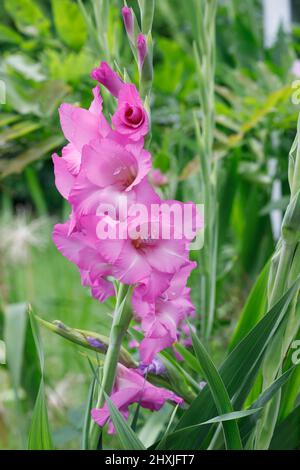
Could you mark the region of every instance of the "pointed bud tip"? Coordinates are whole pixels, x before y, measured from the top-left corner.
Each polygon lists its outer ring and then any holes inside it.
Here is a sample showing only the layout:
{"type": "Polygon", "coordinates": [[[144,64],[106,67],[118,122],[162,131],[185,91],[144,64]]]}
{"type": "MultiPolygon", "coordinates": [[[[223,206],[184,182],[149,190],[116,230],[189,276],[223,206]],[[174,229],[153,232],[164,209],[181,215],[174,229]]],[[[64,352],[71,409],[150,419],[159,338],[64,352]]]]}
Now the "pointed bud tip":
{"type": "Polygon", "coordinates": [[[122,14],[125,28],[128,35],[128,36],[132,37],[133,36],[134,28],[134,22],[133,13],[132,9],[126,6],[125,5],[122,9],[122,14]]]}
{"type": "Polygon", "coordinates": [[[145,36],[141,33],[137,35],[137,47],[138,55],[139,67],[142,67],[145,60],[145,58],[148,52],[148,48],[147,43],[145,36]]]}

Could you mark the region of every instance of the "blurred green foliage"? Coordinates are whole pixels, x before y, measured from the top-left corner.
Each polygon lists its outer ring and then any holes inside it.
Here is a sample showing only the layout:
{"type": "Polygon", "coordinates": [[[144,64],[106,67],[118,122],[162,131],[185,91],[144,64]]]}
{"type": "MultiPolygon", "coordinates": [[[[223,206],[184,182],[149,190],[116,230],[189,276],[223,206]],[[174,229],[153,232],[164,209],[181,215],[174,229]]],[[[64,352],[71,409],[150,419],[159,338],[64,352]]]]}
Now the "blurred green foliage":
{"type": "MultiPolygon", "coordinates": [[[[12,375],[8,374],[10,366],[0,366],[0,448],[24,448],[40,378],[33,343],[24,314],[24,305],[32,303],[40,316],[53,320],[57,318],[75,327],[91,329],[107,334],[113,305],[96,303],[79,284],[79,277],[72,266],[57,252],[50,239],[51,224],[68,216],[67,210],[54,185],[51,153],[60,149],[64,141],[60,130],[57,109],[64,100],[86,106],[90,103],[93,83],[89,75],[91,69],[103,59],[127,71],[130,78],[137,83],[137,73],[121,20],[120,10],[123,4],[122,0],[111,0],[107,11],[100,0],[4,0],[0,5],[0,78],[6,85],[6,105],[1,105],[0,126],[0,186],[1,196],[0,229],[11,230],[11,244],[19,244],[25,229],[31,234],[33,220],[45,220],[39,241],[31,245],[25,236],[25,248],[29,255],[24,259],[0,244],[0,340],[5,334],[1,325],[8,309],[13,311],[10,321],[20,314],[18,326],[6,325],[10,345],[17,341],[19,349],[12,375]],[[26,211],[27,215],[20,220],[20,211],[26,211]],[[21,410],[21,425],[16,411],[21,410]]],[[[250,288],[275,247],[269,215],[274,208],[285,210],[289,192],[287,174],[288,154],[295,131],[299,108],[291,103],[292,64],[300,50],[300,27],[295,25],[293,37],[280,34],[277,42],[271,50],[264,50],[261,5],[259,0],[220,0],[217,17],[216,126],[213,158],[223,161],[219,191],[219,260],[217,284],[217,314],[210,348],[216,363],[220,361],[250,288]],[[271,198],[274,179],[281,182],[282,198],[274,205],[271,198]],[[270,160],[275,161],[275,172],[270,172],[270,160]]],[[[163,190],[166,197],[203,202],[203,188],[199,188],[199,171],[193,113],[201,119],[202,114],[197,93],[197,73],[193,55],[193,13],[187,0],[161,0],[157,2],[152,33],[154,44],[154,79],[152,97],[152,138],[150,147],[155,165],[168,175],[169,183],[163,190]]],[[[71,346],[43,332],[46,361],[45,383],[56,448],[77,448],[84,417],[84,399],[88,393],[90,374],[88,361],[71,346]]],[[[142,423],[153,421],[153,441],[158,437],[171,410],[167,409],[147,420],[147,412],[141,419],[142,423]]],[[[198,273],[194,272],[191,279],[194,300],[199,309],[198,273]]],[[[137,1],[126,2],[136,10],[137,1]]],[[[141,436],[147,432],[141,426],[141,436]]]]}

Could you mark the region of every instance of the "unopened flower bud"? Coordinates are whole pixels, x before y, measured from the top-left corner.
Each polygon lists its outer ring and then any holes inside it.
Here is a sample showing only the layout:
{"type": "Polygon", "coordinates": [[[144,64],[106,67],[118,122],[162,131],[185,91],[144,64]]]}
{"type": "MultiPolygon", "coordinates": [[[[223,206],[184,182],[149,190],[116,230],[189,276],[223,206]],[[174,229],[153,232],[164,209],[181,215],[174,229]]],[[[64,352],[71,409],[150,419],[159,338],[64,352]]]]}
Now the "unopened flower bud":
{"type": "Polygon", "coordinates": [[[100,66],[94,69],[91,73],[91,77],[96,80],[108,89],[108,90],[113,96],[118,97],[119,92],[123,84],[123,82],[117,73],[112,70],[106,62],[101,62],[100,66]]]}
{"type": "Polygon", "coordinates": [[[137,37],[137,41],[138,61],[138,65],[140,70],[142,70],[143,65],[148,52],[148,48],[145,36],[143,34],[139,34],[137,37]]]}
{"type": "Polygon", "coordinates": [[[122,9],[122,13],[125,29],[127,33],[127,35],[131,38],[129,39],[133,39],[134,33],[134,19],[133,12],[132,8],[130,8],[126,6],[125,5],[122,9]]]}
{"type": "Polygon", "coordinates": [[[282,237],[286,243],[290,244],[297,243],[300,239],[300,189],[291,200],[286,211],[283,221],[282,226],[282,237]]]}

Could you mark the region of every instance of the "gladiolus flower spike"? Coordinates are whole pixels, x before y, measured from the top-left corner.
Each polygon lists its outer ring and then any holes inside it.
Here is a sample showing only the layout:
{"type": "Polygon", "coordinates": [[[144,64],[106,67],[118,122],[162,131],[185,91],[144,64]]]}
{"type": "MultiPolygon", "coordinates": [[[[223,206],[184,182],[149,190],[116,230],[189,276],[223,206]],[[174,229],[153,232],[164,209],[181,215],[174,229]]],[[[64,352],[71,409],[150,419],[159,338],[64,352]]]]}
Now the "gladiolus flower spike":
{"type": "MultiPolygon", "coordinates": [[[[54,226],[53,239],[59,251],[78,268],[83,286],[89,287],[94,298],[101,302],[115,294],[112,278],[123,284],[131,285],[133,290],[132,303],[135,317],[145,337],[139,345],[141,363],[138,369],[129,369],[119,363],[111,399],[124,415],[128,417],[128,407],[135,402],[148,409],[159,410],[167,399],[182,404],[182,399],[166,389],[154,387],[144,378],[144,372],[154,370],[161,374],[164,367],[157,367],[156,354],[176,342],[186,318],[195,312],[186,285],[189,274],[196,264],[189,261],[189,245],[192,239],[169,218],[164,218],[164,209],[171,210],[174,204],[181,210],[192,209],[189,225],[195,227],[201,224],[196,219],[195,207],[192,203],[184,204],[177,201],[162,201],[148,180],[148,175],[152,168],[151,155],[144,147],[144,142],[149,130],[149,117],[138,91],[133,84],[126,83],[104,61],[90,75],[100,83],[93,90],[93,99],[88,110],[68,104],[62,104],[59,111],[62,130],[68,143],[62,150],[61,157],[54,153],[53,158],[56,188],[70,205],[70,218],[63,224],[54,226]],[[105,87],[116,99],[116,109],[109,123],[105,117],[102,108],[101,86],[105,87]],[[136,210],[137,206],[143,209],[137,218],[136,210]]],[[[105,405],[92,411],[93,419],[102,427],[109,419],[109,410],[105,405]]],[[[146,52],[144,38],[139,36],[139,57],[142,64],[146,52]]],[[[87,337],[88,342],[93,348],[104,349],[104,345],[97,338],[87,337]]],[[[132,28],[130,11],[124,10],[124,18],[129,34],[132,28]]]]}

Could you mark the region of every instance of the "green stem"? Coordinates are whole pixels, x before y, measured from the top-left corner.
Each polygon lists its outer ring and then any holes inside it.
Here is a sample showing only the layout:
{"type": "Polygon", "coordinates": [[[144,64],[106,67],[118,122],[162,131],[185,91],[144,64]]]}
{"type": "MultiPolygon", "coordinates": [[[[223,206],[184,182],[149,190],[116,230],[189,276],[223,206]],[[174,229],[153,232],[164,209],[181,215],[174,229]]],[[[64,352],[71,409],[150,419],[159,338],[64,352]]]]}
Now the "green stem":
{"type": "Polygon", "coordinates": [[[207,341],[212,331],[215,314],[216,281],[218,246],[218,198],[217,193],[219,168],[213,157],[213,147],[215,123],[215,98],[214,94],[216,45],[215,40],[215,23],[217,4],[217,0],[194,0],[193,14],[190,19],[192,24],[195,38],[194,49],[195,60],[198,74],[199,92],[199,99],[202,112],[201,125],[196,122],[196,135],[199,148],[200,168],[200,185],[205,205],[205,242],[203,253],[199,253],[201,272],[200,282],[201,286],[201,291],[204,295],[203,310],[205,316],[203,322],[203,335],[207,341]]]}
{"type": "MultiPolygon", "coordinates": [[[[96,408],[101,408],[105,402],[104,391],[107,395],[111,394],[114,384],[116,376],[118,362],[123,339],[127,331],[132,315],[131,310],[124,308],[126,300],[129,290],[128,286],[121,284],[118,290],[113,321],[110,333],[108,350],[105,357],[103,369],[101,387],[98,398],[96,408]]],[[[92,422],[91,424],[90,437],[90,450],[97,450],[99,439],[101,432],[101,428],[96,423],[92,422]]]]}
{"type": "Polygon", "coordinates": [[[296,244],[288,244],[283,241],[281,249],[280,254],[279,262],[275,278],[274,283],[269,300],[269,308],[271,308],[280,298],[285,292],[287,288],[287,284],[288,276],[291,266],[295,250],[296,244]]]}

